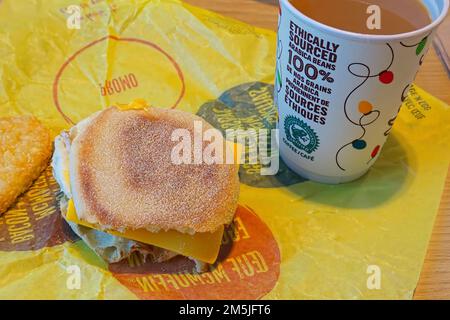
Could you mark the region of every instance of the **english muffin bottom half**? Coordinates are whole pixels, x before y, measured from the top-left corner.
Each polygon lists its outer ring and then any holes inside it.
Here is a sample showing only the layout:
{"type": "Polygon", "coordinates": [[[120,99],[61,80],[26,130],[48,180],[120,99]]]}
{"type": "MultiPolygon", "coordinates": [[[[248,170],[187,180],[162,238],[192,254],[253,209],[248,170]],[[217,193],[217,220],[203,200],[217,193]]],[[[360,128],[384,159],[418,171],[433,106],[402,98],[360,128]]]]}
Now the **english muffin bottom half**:
{"type": "MultiPolygon", "coordinates": [[[[200,117],[183,111],[157,108],[133,109],[122,110],[116,107],[110,107],[83,120],[66,132],[62,132],[55,140],[55,151],[52,162],[54,175],[64,193],[61,203],[63,215],[73,229],[96,253],[109,262],[116,262],[128,257],[136,251],[156,262],[161,262],[180,254],[195,260],[198,272],[204,270],[206,264],[215,262],[218,254],[224,227],[232,221],[237,205],[239,193],[238,167],[234,164],[199,162],[194,152],[202,152],[209,142],[200,139],[200,149],[198,137],[202,138],[207,131],[215,129],[200,117]],[[181,155],[190,162],[174,160],[174,155],[179,156],[175,148],[181,142],[175,138],[187,133],[187,146],[191,146],[192,155],[181,155]]],[[[223,146],[223,154],[230,151],[230,146],[220,134],[215,136],[215,144],[223,146]]]]}

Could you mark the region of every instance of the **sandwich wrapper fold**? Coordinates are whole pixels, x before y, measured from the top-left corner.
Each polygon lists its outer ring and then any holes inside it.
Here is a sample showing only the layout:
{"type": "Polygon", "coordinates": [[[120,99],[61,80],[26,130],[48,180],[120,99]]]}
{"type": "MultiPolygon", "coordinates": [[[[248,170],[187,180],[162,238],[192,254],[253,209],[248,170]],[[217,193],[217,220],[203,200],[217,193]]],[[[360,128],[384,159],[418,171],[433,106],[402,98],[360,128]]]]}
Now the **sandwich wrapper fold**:
{"type": "MultiPolygon", "coordinates": [[[[365,177],[352,183],[336,186],[323,185],[307,181],[291,172],[282,163],[277,177],[262,177],[253,166],[240,165],[241,182],[240,209],[247,214],[237,215],[246,232],[224,255],[217,270],[188,286],[181,286],[180,277],[167,275],[170,265],[156,272],[154,268],[123,271],[104,262],[73,234],[61,218],[58,204],[61,194],[49,168],[0,220],[0,298],[98,298],[150,299],[155,298],[227,298],[227,283],[232,287],[245,286],[235,298],[306,299],[339,298],[359,299],[394,298],[411,299],[417,285],[441,197],[450,159],[450,107],[414,85],[402,109],[379,160],[365,177]],[[239,268],[240,263],[247,263],[247,269],[239,268]]],[[[114,104],[126,104],[139,98],[155,106],[180,109],[196,113],[220,128],[275,128],[275,105],[260,102],[272,99],[275,64],[276,34],[176,1],[45,1],[40,3],[4,0],[0,4],[0,116],[34,113],[55,135],[96,111],[114,104]],[[79,4],[81,18],[80,29],[74,28],[73,13],[67,6],[79,4]]]]}

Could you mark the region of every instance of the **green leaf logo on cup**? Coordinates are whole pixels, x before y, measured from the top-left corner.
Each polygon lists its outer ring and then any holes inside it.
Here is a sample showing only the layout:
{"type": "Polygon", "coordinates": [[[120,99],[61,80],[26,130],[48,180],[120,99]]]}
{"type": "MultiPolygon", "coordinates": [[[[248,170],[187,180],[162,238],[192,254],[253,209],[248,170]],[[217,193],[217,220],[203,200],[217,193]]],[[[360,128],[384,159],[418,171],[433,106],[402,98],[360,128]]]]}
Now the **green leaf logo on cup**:
{"type": "Polygon", "coordinates": [[[319,139],[317,135],[314,130],[309,127],[305,122],[296,117],[292,116],[285,117],[284,127],[287,139],[292,143],[298,148],[305,151],[309,154],[313,153],[318,148],[319,144],[319,139]]]}

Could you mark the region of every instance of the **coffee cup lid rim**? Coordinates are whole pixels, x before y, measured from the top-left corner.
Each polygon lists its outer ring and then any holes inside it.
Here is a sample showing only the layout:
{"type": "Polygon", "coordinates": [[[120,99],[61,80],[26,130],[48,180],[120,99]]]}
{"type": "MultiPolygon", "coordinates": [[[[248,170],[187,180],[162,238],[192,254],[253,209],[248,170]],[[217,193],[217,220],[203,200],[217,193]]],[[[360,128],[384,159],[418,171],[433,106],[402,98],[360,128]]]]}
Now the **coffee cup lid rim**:
{"type": "Polygon", "coordinates": [[[349,38],[354,40],[373,41],[389,41],[400,40],[410,38],[419,37],[430,33],[442,23],[446,16],[449,9],[449,0],[444,0],[444,5],[442,11],[438,17],[426,26],[417,30],[405,33],[396,34],[388,35],[378,35],[358,33],[344,30],[333,27],[327,25],[317,21],[307,16],[297,9],[291,4],[289,0],[280,0],[291,12],[301,16],[306,21],[311,25],[317,25],[336,36],[341,37],[349,38]]]}

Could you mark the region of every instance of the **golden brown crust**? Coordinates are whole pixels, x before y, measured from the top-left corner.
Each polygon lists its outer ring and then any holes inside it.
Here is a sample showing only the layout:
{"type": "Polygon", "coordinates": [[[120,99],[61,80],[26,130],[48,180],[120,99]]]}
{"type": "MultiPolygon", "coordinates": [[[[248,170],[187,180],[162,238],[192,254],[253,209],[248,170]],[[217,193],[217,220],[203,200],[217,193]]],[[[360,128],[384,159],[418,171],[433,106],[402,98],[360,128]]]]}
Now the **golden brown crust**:
{"type": "Polygon", "coordinates": [[[215,231],[219,226],[230,222],[236,209],[239,191],[238,169],[235,165],[173,164],[170,157],[173,147],[179,142],[172,142],[171,135],[174,129],[183,128],[187,129],[192,133],[194,129],[194,120],[202,121],[203,131],[213,128],[202,119],[194,115],[182,111],[158,109],[121,111],[113,107],[100,112],[83,130],[78,130],[70,151],[70,177],[75,206],[79,217],[91,223],[96,223],[106,228],[121,229],[131,229],[146,228],[152,231],[172,229],[187,233],[215,231]]]}
{"type": "Polygon", "coordinates": [[[0,118],[0,215],[8,209],[15,201],[17,197],[28,189],[34,180],[38,178],[40,174],[47,166],[52,153],[52,142],[51,135],[48,129],[41,124],[37,119],[31,116],[19,116],[13,117],[0,118]]]}

